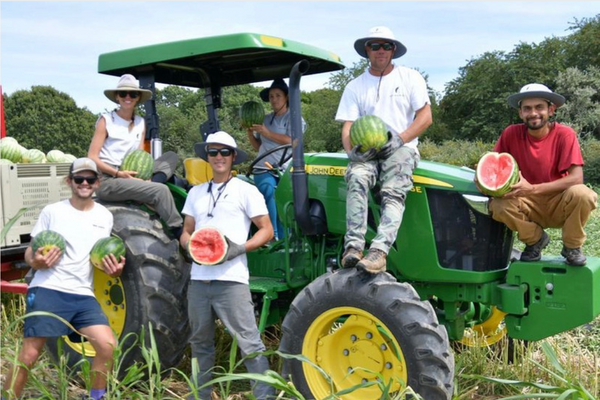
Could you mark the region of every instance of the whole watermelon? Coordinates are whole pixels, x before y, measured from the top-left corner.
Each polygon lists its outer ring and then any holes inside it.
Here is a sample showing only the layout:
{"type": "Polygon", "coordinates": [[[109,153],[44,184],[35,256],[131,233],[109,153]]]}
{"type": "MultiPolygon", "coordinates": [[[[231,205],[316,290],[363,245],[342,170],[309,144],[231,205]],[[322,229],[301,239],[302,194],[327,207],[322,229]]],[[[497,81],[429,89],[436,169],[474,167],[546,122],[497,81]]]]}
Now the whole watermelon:
{"type": "Polygon", "coordinates": [[[154,162],[152,157],[149,153],[144,150],[140,149],[136,149],[136,150],[129,152],[125,157],[120,167],[120,170],[127,171],[136,171],[138,174],[134,176],[143,180],[147,180],[151,178],[153,173],[154,166],[154,162]]]}
{"type": "Polygon", "coordinates": [[[76,157],[74,155],[70,154],[65,154],[61,161],[59,162],[67,163],[71,163],[75,161],[76,159],[76,157]]]}
{"type": "Polygon", "coordinates": [[[33,240],[31,244],[32,249],[34,253],[41,247],[43,255],[47,254],[53,247],[57,247],[64,253],[66,246],[64,238],[61,234],[51,230],[44,230],[36,235],[33,240]]]}
{"type": "Polygon", "coordinates": [[[352,147],[360,145],[358,150],[361,152],[365,152],[372,148],[378,151],[388,140],[388,128],[381,118],[374,115],[364,115],[352,123],[350,130],[350,142],[352,147]]]}
{"type": "Polygon", "coordinates": [[[46,154],[46,158],[49,163],[62,163],[65,155],[61,150],[60,150],[55,149],[50,151],[46,154]]]}
{"type": "Polygon", "coordinates": [[[252,125],[262,125],[265,116],[265,112],[264,108],[262,104],[256,101],[246,101],[240,108],[240,114],[239,112],[241,126],[246,129],[252,127],[252,125]]]}
{"type": "Polygon", "coordinates": [[[40,150],[36,149],[28,149],[22,156],[22,162],[25,163],[45,163],[47,162],[45,153],[40,150]]]}
{"type": "Polygon", "coordinates": [[[187,248],[190,255],[197,264],[208,265],[213,265],[221,263],[225,257],[228,249],[228,244],[224,236],[218,228],[208,226],[199,229],[193,232],[188,242],[187,248]]]}
{"type": "Polygon", "coordinates": [[[476,172],[477,181],[481,189],[482,193],[494,197],[500,197],[511,191],[511,187],[518,182],[520,178],[519,173],[519,169],[516,161],[512,155],[508,153],[488,152],[479,159],[476,172]]]}
{"type": "Polygon", "coordinates": [[[22,146],[20,146],[17,140],[11,137],[5,137],[0,140],[0,158],[9,160],[15,163],[21,162],[22,158],[22,146]]]}
{"type": "Polygon", "coordinates": [[[119,262],[121,256],[125,257],[126,251],[125,245],[122,239],[116,236],[111,236],[105,238],[99,239],[94,245],[90,253],[90,261],[94,267],[98,268],[102,270],[103,268],[103,259],[105,255],[113,254],[119,262]]]}

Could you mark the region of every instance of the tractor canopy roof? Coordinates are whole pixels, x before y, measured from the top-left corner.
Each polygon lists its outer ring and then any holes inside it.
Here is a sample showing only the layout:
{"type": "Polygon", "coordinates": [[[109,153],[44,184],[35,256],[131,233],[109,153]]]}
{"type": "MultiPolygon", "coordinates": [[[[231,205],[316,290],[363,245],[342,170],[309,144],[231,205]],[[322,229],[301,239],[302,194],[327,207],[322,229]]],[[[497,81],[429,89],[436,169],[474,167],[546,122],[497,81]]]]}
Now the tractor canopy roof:
{"type": "Polygon", "coordinates": [[[344,69],[344,65],[336,54],[313,46],[277,37],[253,33],[238,33],[232,34],[184,40],[145,46],[101,54],[98,61],[98,72],[109,75],[120,76],[126,73],[130,73],[136,76],[153,74],[155,82],[159,83],[200,88],[215,86],[223,87],[272,80],[276,78],[288,78],[293,65],[302,60],[307,60],[311,64],[305,75],[329,72],[344,69]]]}

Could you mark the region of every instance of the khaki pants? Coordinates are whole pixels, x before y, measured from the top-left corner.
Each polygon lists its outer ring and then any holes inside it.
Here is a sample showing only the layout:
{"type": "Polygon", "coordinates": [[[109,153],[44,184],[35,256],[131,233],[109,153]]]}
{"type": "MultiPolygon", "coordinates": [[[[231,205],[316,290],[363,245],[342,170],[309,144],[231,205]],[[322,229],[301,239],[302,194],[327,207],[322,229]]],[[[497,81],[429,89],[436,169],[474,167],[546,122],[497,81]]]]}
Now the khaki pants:
{"type": "Polygon", "coordinates": [[[563,192],[549,195],[538,195],[508,199],[494,198],[489,205],[494,219],[507,225],[512,231],[518,232],[518,239],[528,245],[533,245],[541,238],[543,228],[562,228],[562,236],[563,244],[569,248],[581,248],[586,238],[584,227],[591,213],[597,206],[597,194],[582,183],[569,188],[563,192]]]}

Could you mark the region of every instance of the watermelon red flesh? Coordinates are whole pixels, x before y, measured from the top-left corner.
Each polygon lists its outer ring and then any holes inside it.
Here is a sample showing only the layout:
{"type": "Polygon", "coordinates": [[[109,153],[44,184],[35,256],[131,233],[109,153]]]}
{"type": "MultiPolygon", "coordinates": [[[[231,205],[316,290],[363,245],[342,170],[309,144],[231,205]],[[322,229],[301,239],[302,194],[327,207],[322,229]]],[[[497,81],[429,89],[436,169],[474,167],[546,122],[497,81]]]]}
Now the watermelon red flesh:
{"type": "Polygon", "coordinates": [[[216,228],[212,227],[204,227],[193,232],[188,243],[188,250],[191,257],[197,264],[208,265],[213,265],[221,263],[224,259],[228,249],[228,245],[224,235],[216,228]]]}
{"type": "Polygon", "coordinates": [[[31,243],[32,249],[34,253],[39,249],[37,248],[42,248],[42,254],[46,255],[52,248],[57,247],[64,253],[66,246],[63,236],[56,232],[51,230],[44,230],[36,235],[31,243]]]}
{"type": "Polygon", "coordinates": [[[515,159],[510,154],[506,153],[488,152],[480,160],[477,167],[477,179],[484,193],[495,197],[502,196],[510,191],[512,185],[518,182],[519,176],[518,167],[515,159]]]}
{"type": "Polygon", "coordinates": [[[125,257],[126,251],[125,245],[122,239],[118,237],[114,236],[110,236],[105,238],[99,239],[95,244],[90,252],[90,260],[93,266],[100,269],[103,269],[103,257],[109,254],[113,254],[119,262],[121,256],[125,257]]]}
{"type": "Polygon", "coordinates": [[[154,162],[151,155],[144,150],[140,149],[136,149],[136,150],[129,152],[125,157],[120,167],[121,170],[126,171],[135,171],[138,173],[134,176],[143,180],[149,180],[153,173],[154,166],[154,162]]]}
{"type": "Polygon", "coordinates": [[[371,148],[378,150],[387,142],[388,138],[387,134],[388,130],[382,119],[374,115],[364,115],[352,123],[350,130],[350,142],[352,147],[360,145],[359,151],[363,152],[367,151],[371,148]]]}
{"type": "Polygon", "coordinates": [[[252,125],[259,125],[263,124],[265,113],[264,108],[262,104],[255,101],[248,101],[240,107],[240,122],[242,127],[246,129],[252,127],[252,125]]]}

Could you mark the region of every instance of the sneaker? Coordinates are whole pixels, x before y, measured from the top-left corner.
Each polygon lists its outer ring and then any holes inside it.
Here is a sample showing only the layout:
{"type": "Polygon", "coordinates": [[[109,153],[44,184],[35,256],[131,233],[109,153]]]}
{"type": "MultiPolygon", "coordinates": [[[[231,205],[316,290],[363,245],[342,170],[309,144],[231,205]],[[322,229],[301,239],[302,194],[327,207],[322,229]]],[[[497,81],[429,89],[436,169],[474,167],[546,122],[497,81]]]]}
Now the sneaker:
{"type": "Polygon", "coordinates": [[[531,261],[537,261],[541,259],[541,255],[542,251],[549,243],[550,239],[547,233],[543,230],[542,236],[535,244],[531,245],[527,245],[521,255],[520,261],[530,262],[531,261]]]}
{"type": "Polygon", "coordinates": [[[561,253],[561,255],[566,258],[566,264],[574,266],[582,266],[586,264],[586,258],[583,254],[581,248],[567,248],[564,244],[561,253]]]}
{"type": "Polygon", "coordinates": [[[371,249],[365,258],[359,261],[356,266],[369,272],[375,274],[386,271],[386,260],[387,254],[381,250],[375,249],[371,249]]]}
{"type": "Polygon", "coordinates": [[[353,247],[348,247],[344,253],[342,257],[342,268],[351,268],[356,266],[359,261],[363,258],[363,252],[353,247]]]}

